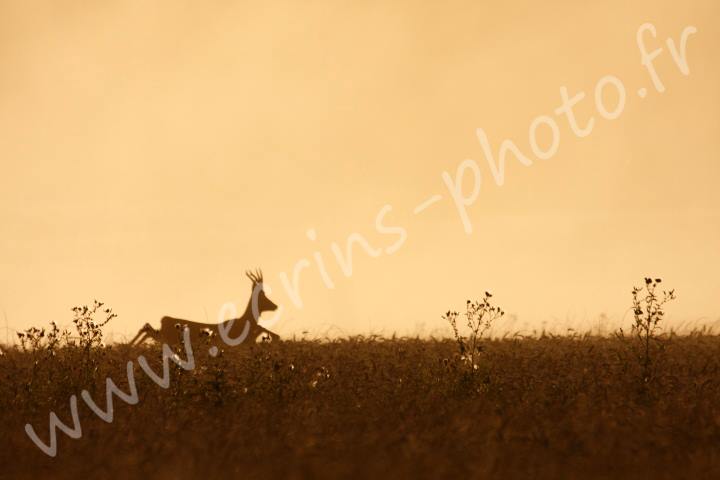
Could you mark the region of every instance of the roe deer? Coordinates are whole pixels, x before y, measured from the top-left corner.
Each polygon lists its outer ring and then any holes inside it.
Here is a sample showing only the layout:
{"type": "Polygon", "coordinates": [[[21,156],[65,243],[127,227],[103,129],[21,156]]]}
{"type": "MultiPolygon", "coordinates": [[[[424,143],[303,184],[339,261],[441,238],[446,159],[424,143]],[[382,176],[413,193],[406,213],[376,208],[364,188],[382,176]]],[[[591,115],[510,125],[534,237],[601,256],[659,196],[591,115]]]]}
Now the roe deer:
{"type": "Polygon", "coordinates": [[[279,336],[258,324],[258,320],[261,314],[266,311],[273,311],[277,309],[277,305],[266,297],[263,287],[263,277],[261,271],[257,271],[257,273],[245,272],[252,282],[252,293],[245,312],[241,317],[228,320],[220,324],[210,324],[191,321],[166,316],[161,319],[160,329],[155,329],[149,324],[145,324],[134,338],[129,342],[130,346],[139,344],[149,339],[170,345],[181,343],[179,328],[188,328],[192,340],[198,339],[204,335],[209,335],[212,342],[218,345],[223,343],[219,330],[221,328],[228,338],[234,340],[230,345],[237,345],[246,340],[254,343],[259,335],[265,333],[275,342],[279,340],[279,336]]]}

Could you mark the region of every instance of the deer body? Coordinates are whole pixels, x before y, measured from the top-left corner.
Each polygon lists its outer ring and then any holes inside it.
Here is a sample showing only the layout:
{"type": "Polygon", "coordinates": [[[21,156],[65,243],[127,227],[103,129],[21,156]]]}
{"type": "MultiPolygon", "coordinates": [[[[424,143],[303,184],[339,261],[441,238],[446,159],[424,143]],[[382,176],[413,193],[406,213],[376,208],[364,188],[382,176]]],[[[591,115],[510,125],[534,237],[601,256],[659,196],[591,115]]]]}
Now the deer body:
{"type": "Polygon", "coordinates": [[[262,275],[259,271],[257,274],[248,273],[248,277],[252,280],[253,284],[252,294],[245,312],[241,317],[228,320],[220,324],[213,324],[197,322],[166,316],[161,319],[160,329],[155,329],[149,324],[145,324],[134,338],[129,342],[130,346],[139,344],[149,339],[170,345],[181,343],[183,330],[189,329],[191,343],[202,339],[219,346],[224,343],[219,330],[222,325],[226,337],[230,340],[244,339],[243,344],[254,343],[259,335],[266,334],[274,341],[279,341],[279,336],[258,324],[258,318],[265,311],[274,311],[278,306],[266,297],[263,288],[262,275]]]}

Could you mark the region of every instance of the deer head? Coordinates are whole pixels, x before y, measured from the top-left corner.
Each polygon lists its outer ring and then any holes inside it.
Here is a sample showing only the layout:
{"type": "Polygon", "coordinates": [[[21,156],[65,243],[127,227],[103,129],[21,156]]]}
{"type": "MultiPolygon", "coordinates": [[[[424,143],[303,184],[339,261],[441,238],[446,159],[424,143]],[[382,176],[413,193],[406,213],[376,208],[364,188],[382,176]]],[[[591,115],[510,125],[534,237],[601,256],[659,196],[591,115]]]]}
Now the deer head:
{"type": "Polygon", "coordinates": [[[273,311],[278,308],[276,304],[266,297],[263,287],[263,278],[261,270],[257,270],[256,272],[247,271],[246,274],[252,282],[252,294],[249,307],[250,307],[256,320],[257,320],[262,313],[266,311],[273,311]]]}

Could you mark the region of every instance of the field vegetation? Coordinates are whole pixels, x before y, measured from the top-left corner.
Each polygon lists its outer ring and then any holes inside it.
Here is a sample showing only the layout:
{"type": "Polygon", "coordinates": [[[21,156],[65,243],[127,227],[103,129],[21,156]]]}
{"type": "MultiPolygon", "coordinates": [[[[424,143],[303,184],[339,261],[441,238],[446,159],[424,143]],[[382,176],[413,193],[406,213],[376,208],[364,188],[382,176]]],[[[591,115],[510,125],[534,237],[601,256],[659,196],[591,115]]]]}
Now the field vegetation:
{"type": "MultiPolygon", "coordinates": [[[[161,346],[103,345],[101,327],[115,315],[100,303],[74,310],[81,337],[77,340],[55,328],[25,332],[21,345],[3,350],[0,363],[0,478],[156,478],[161,479],[276,478],[720,478],[720,338],[706,331],[680,336],[655,331],[663,299],[645,302],[657,283],[651,280],[636,299],[636,328],[630,333],[603,337],[586,335],[484,338],[487,322],[502,319],[502,310],[490,304],[490,295],[468,304],[466,313],[446,312],[457,333],[455,339],[358,337],[321,341],[293,340],[228,349],[212,357],[206,344],[193,345],[195,366],[187,370],[170,361],[170,382],[163,389],[137,366],[137,357],[144,355],[155,372],[162,372],[161,346]],[[82,434],[77,440],[57,431],[57,456],[45,455],[27,436],[24,424],[29,423],[46,444],[49,438],[48,415],[53,410],[64,424],[74,427],[68,400],[76,395],[82,434]],[[104,411],[106,377],[129,393],[127,363],[131,360],[139,402],[130,405],[115,397],[112,423],[98,417],[80,396],[84,389],[104,411]],[[462,333],[463,320],[471,328],[462,333]]],[[[177,354],[185,360],[187,351],[178,345],[177,354]]]]}

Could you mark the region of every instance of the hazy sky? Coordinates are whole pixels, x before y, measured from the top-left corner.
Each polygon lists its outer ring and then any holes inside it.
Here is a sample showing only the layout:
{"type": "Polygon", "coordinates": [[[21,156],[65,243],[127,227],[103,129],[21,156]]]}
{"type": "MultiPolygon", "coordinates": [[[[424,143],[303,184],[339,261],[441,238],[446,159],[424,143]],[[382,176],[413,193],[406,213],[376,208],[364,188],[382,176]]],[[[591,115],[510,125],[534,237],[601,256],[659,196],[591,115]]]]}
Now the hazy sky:
{"type": "MultiPolygon", "coordinates": [[[[344,2],[144,2],[0,2],[0,304],[11,330],[71,321],[70,307],[99,298],[120,314],[111,330],[125,336],[165,315],[215,322],[222,304],[237,301],[241,310],[251,291],[243,270],[262,267],[273,298],[285,310],[273,328],[280,333],[428,332],[445,326],[439,315],[489,290],[516,322],[508,328],[591,328],[603,312],[618,325],[629,306],[631,286],[650,273],[678,290],[678,300],[668,308],[672,323],[720,319],[717,273],[720,269],[720,55],[719,2],[707,1],[570,2],[558,1],[344,2]],[[473,159],[480,175],[480,192],[467,208],[468,234],[442,174],[448,172],[452,183],[463,160],[473,159]],[[501,141],[510,138],[533,165],[525,166],[508,153],[503,186],[498,186],[475,131],[484,130],[497,163],[501,141]],[[616,119],[605,119],[596,108],[595,85],[608,74],[622,82],[626,98],[616,119]],[[351,275],[345,276],[330,244],[336,242],[342,251],[351,234],[360,234],[379,255],[373,259],[356,243],[351,275]],[[570,96],[586,93],[573,110],[580,128],[595,120],[587,137],[575,136],[564,113],[557,116],[563,86],[570,96]],[[646,21],[656,28],[643,34],[646,51],[664,48],[651,62],[666,91],[659,93],[642,61],[635,34],[646,21]],[[299,274],[300,309],[282,282],[304,258],[311,264],[299,274]],[[687,77],[665,41],[671,37],[680,55],[681,34],[688,25],[697,29],[686,41],[687,77]],[[529,141],[529,126],[541,115],[535,148],[548,153],[556,124],[557,152],[540,160],[529,141]],[[335,288],[328,289],[312,254],[317,251],[335,288]],[[419,214],[412,210],[435,194],[443,198],[419,214]]],[[[621,100],[616,84],[606,81],[600,101],[611,114],[621,100]]],[[[467,167],[461,192],[469,197],[477,179],[467,167]]]]}

